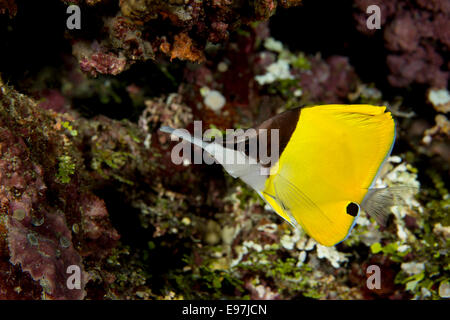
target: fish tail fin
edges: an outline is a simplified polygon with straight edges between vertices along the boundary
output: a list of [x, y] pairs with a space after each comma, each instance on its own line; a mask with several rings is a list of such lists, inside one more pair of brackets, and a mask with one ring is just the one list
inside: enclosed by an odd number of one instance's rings
[[389, 216], [391, 207], [397, 205], [405, 205], [404, 194], [410, 192], [417, 192], [418, 188], [413, 187], [409, 186], [395, 186], [393, 187], [377, 188], [369, 189], [367, 194], [361, 204], [361, 207], [368, 215], [376, 220], [376, 222], [382, 226], [386, 226]]
[[160, 126], [160, 131], [170, 134], [183, 139], [203, 149], [207, 146], [207, 143], [200, 139], [191, 135], [188, 130], [184, 129], [175, 129], [171, 127], [167, 126], [162, 126], [161, 128]]

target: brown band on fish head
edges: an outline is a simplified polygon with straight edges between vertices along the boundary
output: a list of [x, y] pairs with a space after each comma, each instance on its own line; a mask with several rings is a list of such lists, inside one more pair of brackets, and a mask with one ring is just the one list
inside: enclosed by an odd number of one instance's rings
[[[279, 159], [272, 159], [274, 155], [280, 156], [288, 143], [298, 123], [301, 108], [295, 108], [279, 114], [261, 123], [261, 124], [254, 128], [246, 130], [244, 134], [235, 136], [226, 136], [224, 143], [225, 148], [233, 145], [234, 150], [243, 150], [246, 155], [255, 159], [264, 167], [269, 168], [276, 163]], [[276, 133], [272, 130], [277, 130], [277, 136], [279, 137], [274, 136], [274, 147], [278, 147], [278, 153], [274, 153], [272, 149], [272, 136]], [[260, 158], [260, 151], [272, 160], [269, 162], [260, 162], [264, 160]], [[267, 149], [265, 150], [260, 150], [261, 146]], [[251, 149], [251, 145], [256, 146], [256, 148]], [[230, 145], [230, 141], [234, 142]]]
[[301, 108], [295, 108], [281, 113], [267, 120], [262, 123], [256, 128], [259, 133], [264, 134], [260, 129], [267, 129], [268, 153], [269, 157], [272, 153], [271, 146], [271, 134], [273, 129], [277, 129], [279, 136], [278, 150], [280, 157], [288, 143], [297, 125], [300, 116]]

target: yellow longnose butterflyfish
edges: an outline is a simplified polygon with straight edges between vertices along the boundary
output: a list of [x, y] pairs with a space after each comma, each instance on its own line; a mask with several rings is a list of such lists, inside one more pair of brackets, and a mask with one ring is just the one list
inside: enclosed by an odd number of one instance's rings
[[[292, 109], [279, 114], [265, 121], [255, 128], [254, 133], [234, 137], [234, 144], [225, 145], [216, 141], [206, 142], [185, 132], [181, 132], [169, 127], [162, 127], [161, 130], [186, 140], [204, 149], [234, 177], [241, 179], [258, 193], [271, 207], [275, 212], [295, 227], [300, 227], [320, 244], [327, 246], [332, 246], [346, 239], [355, 225], [362, 209], [381, 224], [385, 223], [393, 198], [391, 190], [387, 188], [374, 188], [375, 182], [382, 166], [390, 154], [395, 140], [395, 124], [391, 114], [384, 106], [358, 105], [324, 105]], [[265, 144], [269, 150], [269, 154], [277, 154], [275, 160], [268, 164], [263, 163], [259, 153], [250, 153], [249, 148], [253, 142], [262, 140], [262, 133], [273, 137], [276, 133], [278, 144], [274, 147], [267, 139]], [[231, 158], [245, 160], [240, 162], [223, 160]], [[261, 150], [261, 142], [257, 145]]]

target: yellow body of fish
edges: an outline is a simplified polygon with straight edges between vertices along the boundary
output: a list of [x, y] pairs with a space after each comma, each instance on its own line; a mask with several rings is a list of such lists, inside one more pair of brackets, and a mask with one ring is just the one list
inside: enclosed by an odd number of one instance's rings
[[292, 223], [298, 222], [304, 230], [321, 244], [331, 246], [345, 239], [357, 218], [346, 213], [347, 206], [352, 202], [360, 204], [371, 186], [382, 164], [390, 152], [395, 136], [395, 126], [391, 114], [385, 112], [385, 108], [366, 105], [327, 105], [310, 108], [305, 108], [301, 111], [297, 125], [285, 149], [281, 155], [277, 166], [273, 166], [274, 170], [266, 181], [265, 188], [262, 193], [265, 199], [281, 217]]

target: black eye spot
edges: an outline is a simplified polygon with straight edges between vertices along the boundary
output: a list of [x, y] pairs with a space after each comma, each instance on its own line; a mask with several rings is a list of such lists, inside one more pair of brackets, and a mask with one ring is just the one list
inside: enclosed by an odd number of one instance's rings
[[351, 202], [347, 205], [347, 206], [346, 210], [347, 214], [352, 215], [350, 216], [356, 217], [359, 211], [359, 207], [357, 203]]

